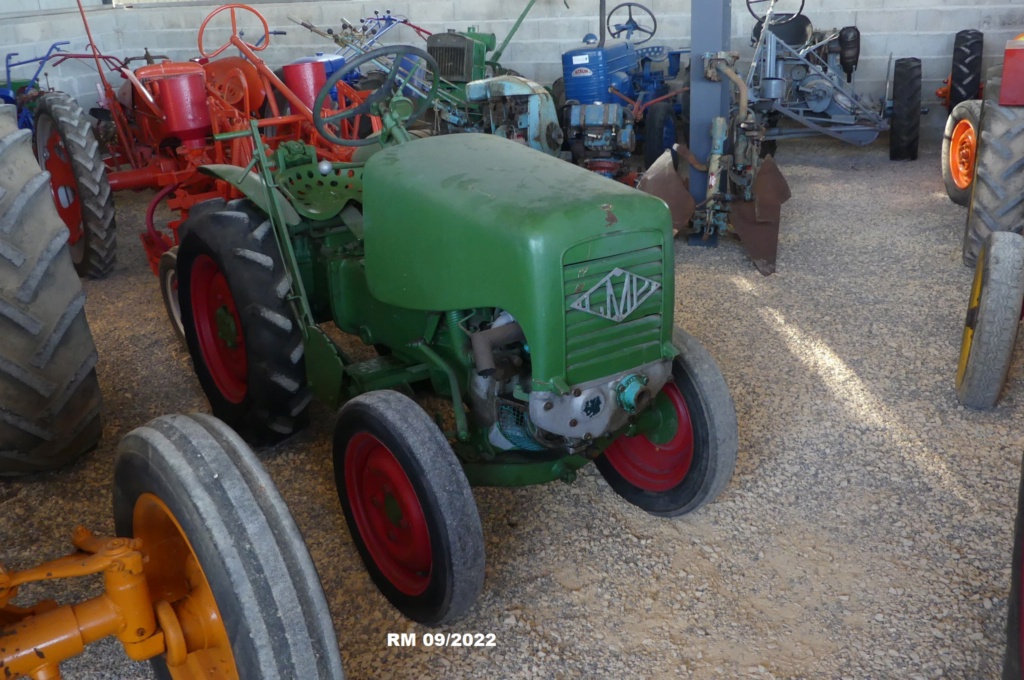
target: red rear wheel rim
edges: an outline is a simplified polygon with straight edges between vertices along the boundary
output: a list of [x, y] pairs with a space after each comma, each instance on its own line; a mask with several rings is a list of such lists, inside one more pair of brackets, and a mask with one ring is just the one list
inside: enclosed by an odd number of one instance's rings
[[620, 436], [604, 451], [604, 456], [624, 480], [644, 491], [663, 492], [678, 486], [686, 477], [692, 465], [694, 449], [694, 435], [689, 412], [684, 398], [676, 385], [670, 381], [662, 390], [659, 397], [668, 399], [678, 421], [678, 427], [673, 437], [664, 443], [654, 443], [645, 434], [632, 437]]
[[423, 593], [429, 584], [432, 568], [432, 553], [429, 532], [421, 503], [404, 469], [386, 445], [369, 432], [358, 432], [347, 443], [344, 463], [346, 493], [359, 534], [378, 569], [393, 586], [407, 596], [417, 596]]
[[236, 305], [226, 280], [217, 263], [208, 255], [201, 255], [194, 261], [191, 272], [191, 302], [195, 327], [204, 363], [222, 395], [231, 403], [241, 403], [247, 391], [247, 360], [241, 322]]
[[71, 159], [55, 123], [51, 123], [51, 130], [45, 141], [43, 154], [44, 162], [44, 169], [51, 174], [50, 184], [55, 206], [60, 217], [70, 231], [69, 243], [75, 245], [82, 236], [82, 211], [77, 181]]

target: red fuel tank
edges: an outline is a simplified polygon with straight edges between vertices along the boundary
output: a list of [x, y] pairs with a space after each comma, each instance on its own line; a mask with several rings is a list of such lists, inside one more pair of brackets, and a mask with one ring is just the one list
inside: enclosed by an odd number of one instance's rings
[[[203, 67], [196, 63], [165, 62], [158, 64], [141, 67], [135, 71], [135, 75], [152, 97], [156, 112], [163, 113], [163, 121], [154, 126], [164, 138], [177, 137], [186, 147], [196, 147], [205, 145], [205, 138], [212, 130], [205, 83], [205, 73]], [[145, 105], [149, 102], [140, 102], [137, 94], [136, 103]]]
[[323, 62], [313, 60], [283, 65], [283, 81], [291, 91], [312, 110], [317, 94], [326, 81], [326, 70]]

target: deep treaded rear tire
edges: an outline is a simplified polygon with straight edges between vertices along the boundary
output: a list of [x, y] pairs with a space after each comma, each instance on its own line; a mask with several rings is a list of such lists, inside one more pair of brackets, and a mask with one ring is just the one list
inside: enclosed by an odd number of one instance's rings
[[963, 241], [963, 261], [966, 266], [974, 266], [980, 248], [991, 232], [1010, 231], [1021, 233], [1024, 228], [1024, 106], [1001, 106], [998, 102], [1002, 78], [990, 78], [986, 86], [984, 104], [982, 108], [972, 196], [967, 217]]
[[969, 302], [956, 379], [957, 399], [965, 406], [975, 409], [989, 409], [995, 406], [1008, 374], [1024, 302], [1024, 237], [1010, 232], [995, 232], [990, 235], [983, 253], [978, 262]]
[[921, 108], [921, 83], [922, 79], [921, 60], [917, 58], [902, 58], [895, 61], [893, 88], [893, 111], [890, 129], [890, 160], [916, 160], [918, 156]]
[[[196, 373], [210, 402], [213, 414], [226, 422], [250, 442], [268, 444], [280, 441], [303, 427], [308, 419], [307, 409], [311, 396], [306, 379], [302, 332], [287, 300], [291, 281], [283, 266], [271, 222], [247, 199], [228, 202], [223, 209], [191, 216], [177, 255], [178, 293], [183, 330]], [[241, 394], [232, 395], [216, 377], [215, 361], [204, 354], [211, 346], [200, 344], [194, 297], [203, 293], [194, 289], [192, 272], [197, 261], [204, 257], [212, 260], [225, 279], [240, 321], [246, 367]]]
[[32, 150], [30, 131], [17, 129], [14, 106], [0, 105], [0, 475], [16, 475], [60, 468], [94, 446], [101, 435], [99, 386], [95, 370], [97, 354], [84, 311], [85, 296], [67, 250], [68, 231], [54, 209], [47, 174], [41, 171]]
[[81, 277], [102, 278], [111, 272], [115, 266], [117, 247], [113, 195], [108, 180], [98, 140], [93, 130], [93, 124], [79, 105], [71, 96], [61, 92], [50, 92], [39, 98], [36, 108], [37, 151], [42, 167], [45, 141], [39, 137], [41, 121], [44, 129], [51, 126], [60, 137], [69, 155], [77, 188], [77, 199], [81, 207], [81, 236], [78, 243], [69, 246], [76, 269]]
[[[942, 174], [947, 194], [953, 203], [965, 207], [969, 205], [973, 186], [974, 162], [977, 152], [977, 144], [982, 104], [980, 100], [961, 101], [948, 116], [944, 133], [941, 156]], [[970, 128], [960, 128], [961, 124]]]
[[978, 98], [981, 81], [981, 68], [983, 52], [983, 35], [981, 31], [973, 29], [966, 29], [958, 32], [955, 37], [949, 84], [950, 89], [948, 109], [950, 113], [961, 102]]

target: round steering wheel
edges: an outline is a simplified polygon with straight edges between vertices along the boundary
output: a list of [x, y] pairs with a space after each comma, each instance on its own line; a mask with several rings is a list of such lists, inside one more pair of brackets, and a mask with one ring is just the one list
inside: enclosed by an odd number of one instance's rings
[[263, 35], [255, 44], [244, 42], [252, 51], [262, 51], [269, 45], [271, 33], [266, 19], [257, 11], [248, 5], [240, 4], [227, 4], [216, 9], [205, 18], [200, 27], [198, 35], [198, 48], [202, 57], [213, 58], [232, 46], [230, 39], [213, 52], [207, 53], [204, 49], [203, 38], [208, 24], [216, 15], [226, 10], [230, 12], [232, 36], [240, 36], [235, 9], [243, 10], [256, 16], [262, 24]]
[[[626, 34], [625, 39], [636, 45], [640, 45], [652, 39], [657, 29], [657, 21], [653, 13], [647, 7], [635, 2], [624, 2], [615, 7], [607, 14], [607, 29], [610, 36], [617, 39], [622, 33]], [[613, 14], [622, 9], [626, 9], [628, 14], [625, 22], [613, 22]], [[645, 20], [643, 15], [650, 19], [650, 28], [646, 27], [634, 18], [633, 12], [634, 7], [641, 16], [641, 21]], [[633, 34], [647, 35], [641, 40], [633, 41]]]
[[[772, 16], [771, 25], [780, 25], [791, 21], [801, 15], [804, 5], [805, 0], [799, 0], [799, 5], [794, 12], [790, 7], [796, 4], [796, 0], [746, 0], [747, 9], [754, 18], [759, 22], [763, 22], [770, 9]], [[760, 5], [764, 10], [764, 14], [759, 14], [755, 9], [754, 5]]]
[[[314, 127], [322, 137], [332, 143], [345, 146], [365, 146], [379, 142], [376, 138], [348, 139], [340, 137], [329, 128], [328, 124], [338, 124], [363, 114], [368, 114], [400, 89], [405, 87], [412, 75], [417, 74], [421, 69], [410, 69], [408, 63], [419, 59], [425, 65], [431, 79], [431, 89], [415, 106], [403, 123], [407, 126], [419, 118], [435, 98], [439, 83], [437, 62], [425, 51], [415, 47], [398, 45], [382, 47], [362, 54], [348, 61], [327, 80], [317, 95], [312, 111]], [[324, 107], [334, 86], [343, 78], [364, 64], [379, 60], [383, 57], [391, 59], [391, 64], [382, 84], [359, 104], [334, 113], [324, 113]], [[399, 81], [399, 76], [404, 76], [405, 80]]]

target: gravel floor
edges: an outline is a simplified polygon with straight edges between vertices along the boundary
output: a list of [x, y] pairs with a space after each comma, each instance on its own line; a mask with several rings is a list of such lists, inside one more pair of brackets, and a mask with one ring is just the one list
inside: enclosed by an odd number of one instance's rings
[[[732, 389], [740, 427], [740, 455], [735, 477], [719, 501], [692, 516], [673, 521], [648, 517], [614, 495], [591, 466], [575, 484], [515, 489], [476, 489], [488, 559], [485, 592], [473, 612], [449, 631], [495, 634], [494, 648], [388, 648], [387, 633], [428, 631], [402, 619], [374, 589], [351, 543], [334, 490], [328, 444], [333, 414], [316, 405], [310, 428], [278, 448], [259, 451], [303, 531], [327, 592], [349, 678], [536, 677], [995, 678], [1001, 663], [1015, 494], [1023, 440], [1024, 378], [1019, 361], [998, 410], [976, 414], [957, 406], [952, 385], [970, 274], [959, 262], [964, 211], [946, 200], [940, 179], [937, 141], [931, 141], [917, 163], [890, 164], [884, 142], [860, 150], [825, 141], [785, 144], [779, 159], [795, 197], [785, 206], [778, 274], [763, 279], [733, 242], [717, 249], [677, 248], [677, 322], [709, 347]], [[118, 196], [121, 260], [110, 279], [88, 283], [88, 312], [99, 350], [106, 416], [101, 447], [68, 470], [28, 480], [0, 482], [0, 563], [18, 569], [66, 550], [74, 522], [110, 532], [110, 478], [114, 445], [128, 431], [163, 413], [208, 408], [184, 352], [176, 343], [137, 239], [148, 194]], [[65, 678], [150, 678], [148, 667], [127, 661], [117, 645], [105, 642], [65, 666]], [[44, 592], [63, 601], [95, 593], [96, 581], [48, 586]]]

